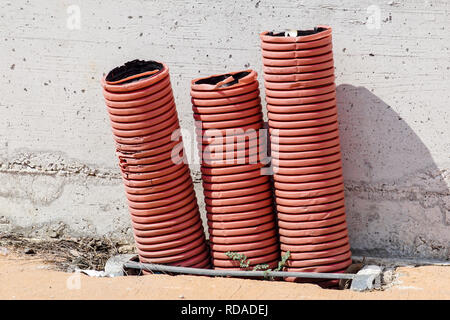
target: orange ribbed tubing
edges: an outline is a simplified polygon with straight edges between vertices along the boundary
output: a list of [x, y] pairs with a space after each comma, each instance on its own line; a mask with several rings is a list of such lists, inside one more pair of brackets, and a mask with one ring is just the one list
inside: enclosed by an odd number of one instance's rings
[[[273, 196], [269, 176], [263, 174], [261, 170], [264, 165], [261, 160], [265, 148], [261, 144], [258, 130], [263, 128], [263, 119], [256, 72], [251, 70], [230, 73], [195, 79], [191, 83], [191, 94], [197, 134], [198, 150], [202, 161], [201, 168], [209, 231], [212, 260], [214, 269], [241, 269], [239, 261], [233, 261], [225, 253], [230, 251], [245, 255], [248, 259], [250, 269], [258, 264], [267, 264], [269, 268], [275, 268], [279, 260], [279, 248], [273, 204]], [[244, 140], [245, 130], [253, 130], [254, 134]], [[221, 136], [214, 136], [213, 132], [224, 134]]]
[[[180, 128], [169, 76], [169, 69], [163, 62], [134, 60], [114, 69], [101, 81], [104, 97], [110, 120], [126, 194], [135, 240], [140, 261], [146, 263], [157, 263], [187, 267], [210, 268], [210, 257], [206, 242], [189, 168], [183, 157], [183, 147], [180, 135], [176, 132]], [[172, 158], [173, 153], [180, 155], [177, 159]]]
[[[291, 256], [287, 263], [287, 271], [344, 272], [352, 262], [346, 222], [344, 199], [344, 189], [337, 117], [334, 69], [332, 46], [332, 29], [327, 26], [319, 26], [313, 30], [298, 31], [296, 36], [287, 37], [284, 32], [264, 32], [260, 34], [265, 85], [274, 175], [274, 188], [282, 255], [290, 250]], [[301, 279], [286, 279], [290, 281], [301, 281]]]

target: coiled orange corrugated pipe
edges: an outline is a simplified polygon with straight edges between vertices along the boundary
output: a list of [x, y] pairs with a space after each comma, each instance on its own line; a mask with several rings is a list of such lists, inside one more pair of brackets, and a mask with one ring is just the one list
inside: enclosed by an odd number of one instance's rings
[[[269, 177], [260, 171], [265, 166], [262, 160], [266, 151], [259, 135], [259, 130], [263, 128], [263, 118], [256, 71], [248, 70], [218, 75], [191, 80], [191, 93], [200, 157], [202, 161], [201, 168], [209, 230], [212, 261], [215, 269], [241, 269], [254, 268], [257, 264], [264, 268], [276, 268], [279, 258], [279, 246], [277, 236], [271, 186]], [[243, 265], [238, 261], [231, 259], [227, 252], [237, 253], [248, 258]]]
[[164, 264], [187, 267], [210, 268], [210, 259], [189, 168], [185, 161], [176, 107], [171, 87], [168, 67], [161, 62], [134, 60], [112, 70], [102, 80], [103, 93], [109, 116], [126, 193], [138, 255], [141, 262]]
[[290, 257], [287, 263], [287, 271], [335, 272], [343, 272], [352, 262], [346, 222], [344, 199], [344, 189], [337, 117], [333, 55], [332, 50], [332, 29], [327, 26], [319, 26], [312, 30], [285, 32], [264, 32], [260, 34], [263, 60], [264, 80], [269, 122], [274, 178], [275, 197], [277, 206], [278, 224], [282, 253], [291, 252]]

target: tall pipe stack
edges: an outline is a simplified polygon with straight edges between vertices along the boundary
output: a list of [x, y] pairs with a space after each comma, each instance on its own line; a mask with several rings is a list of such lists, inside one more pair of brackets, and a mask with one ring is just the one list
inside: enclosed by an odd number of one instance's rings
[[[260, 34], [261, 42], [265, 89], [268, 114], [274, 176], [274, 188], [280, 238], [281, 253], [291, 252], [287, 264], [287, 271], [324, 272], [344, 272], [352, 262], [345, 213], [344, 192], [337, 112], [333, 55], [332, 48], [332, 29], [327, 26], [319, 26], [311, 30], [297, 30], [282, 32], [264, 32]], [[287, 279], [293, 281], [298, 279]]]

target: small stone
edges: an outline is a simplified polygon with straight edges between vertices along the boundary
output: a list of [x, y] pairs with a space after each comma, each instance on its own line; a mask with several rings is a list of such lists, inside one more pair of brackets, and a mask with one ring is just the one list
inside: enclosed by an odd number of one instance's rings
[[48, 236], [52, 238], [59, 238], [63, 236], [65, 227], [65, 224], [61, 222], [61, 223], [50, 226], [48, 232]]
[[118, 248], [118, 252], [121, 254], [129, 253], [134, 251], [134, 247], [131, 245], [125, 245], [123, 246], [122, 246]]
[[179, 295], [179, 297], [180, 299], [184, 299], [184, 295]]
[[54, 238], [58, 238], [58, 233], [55, 231], [49, 231], [48, 235], [50, 236], [48, 237]]
[[24, 251], [25, 254], [29, 254], [31, 255], [35, 254], [35, 251], [31, 248], [25, 248]]
[[117, 240], [117, 245], [121, 246], [128, 245], [129, 245], [129, 241], [126, 239], [121, 239]]
[[80, 256], [80, 253], [76, 250], [73, 249], [68, 252], [73, 256], [78, 257]]
[[394, 278], [394, 274], [393, 270], [390, 269], [383, 272], [382, 277], [382, 283], [383, 285], [387, 285], [393, 282]]
[[359, 271], [357, 273], [353, 279], [351, 285], [350, 289], [354, 291], [368, 291], [374, 289], [374, 284], [377, 278], [381, 277], [382, 269], [380, 266], [374, 265], [366, 265]]

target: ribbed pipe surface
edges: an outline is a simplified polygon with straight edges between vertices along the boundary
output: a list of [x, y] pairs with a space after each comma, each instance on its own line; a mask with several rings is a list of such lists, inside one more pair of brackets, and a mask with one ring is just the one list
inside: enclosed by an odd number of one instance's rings
[[156, 263], [187, 267], [210, 268], [210, 259], [189, 168], [185, 161], [183, 146], [179, 129], [179, 122], [171, 86], [168, 67], [162, 63], [151, 61], [139, 61], [135, 60], [112, 70], [102, 81], [103, 93], [111, 124], [131, 218], [134, 235], [140, 261], [146, 263]]
[[[285, 36], [284, 32], [264, 32], [260, 34], [261, 41], [265, 87], [270, 133], [275, 194], [282, 255], [289, 250], [291, 254], [287, 264], [287, 271], [312, 272], [343, 272], [351, 263], [351, 255], [345, 215], [344, 190], [337, 118], [337, 113], [331, 27], [319, 26], [313, 30], [305, 31], [298, 31], [297, 36]], [[286, 280], [295, 281], [295, 277]]]
[[[201, 167], [210, 239], [210, 245], [213, 265], [215, 269], [251, 269], [256, 265], [266, 265], [270, 268], [276, 267], [279, 260], [279, 249], [273, 205], [273, 196], [269, 176], [262, 173], [264, 155], [266, 150], [258, 130], [263, 128], [263, 118], [256, 71], [248, 70], [196, 79], [191, 82], [191, 93], [197, 136], [199, 154], [202, 161]], [[243, 267], [239, 261], [230, 259], [226, 252], [233, 252], [244, 255], [248, 258], [249, 268]]]

